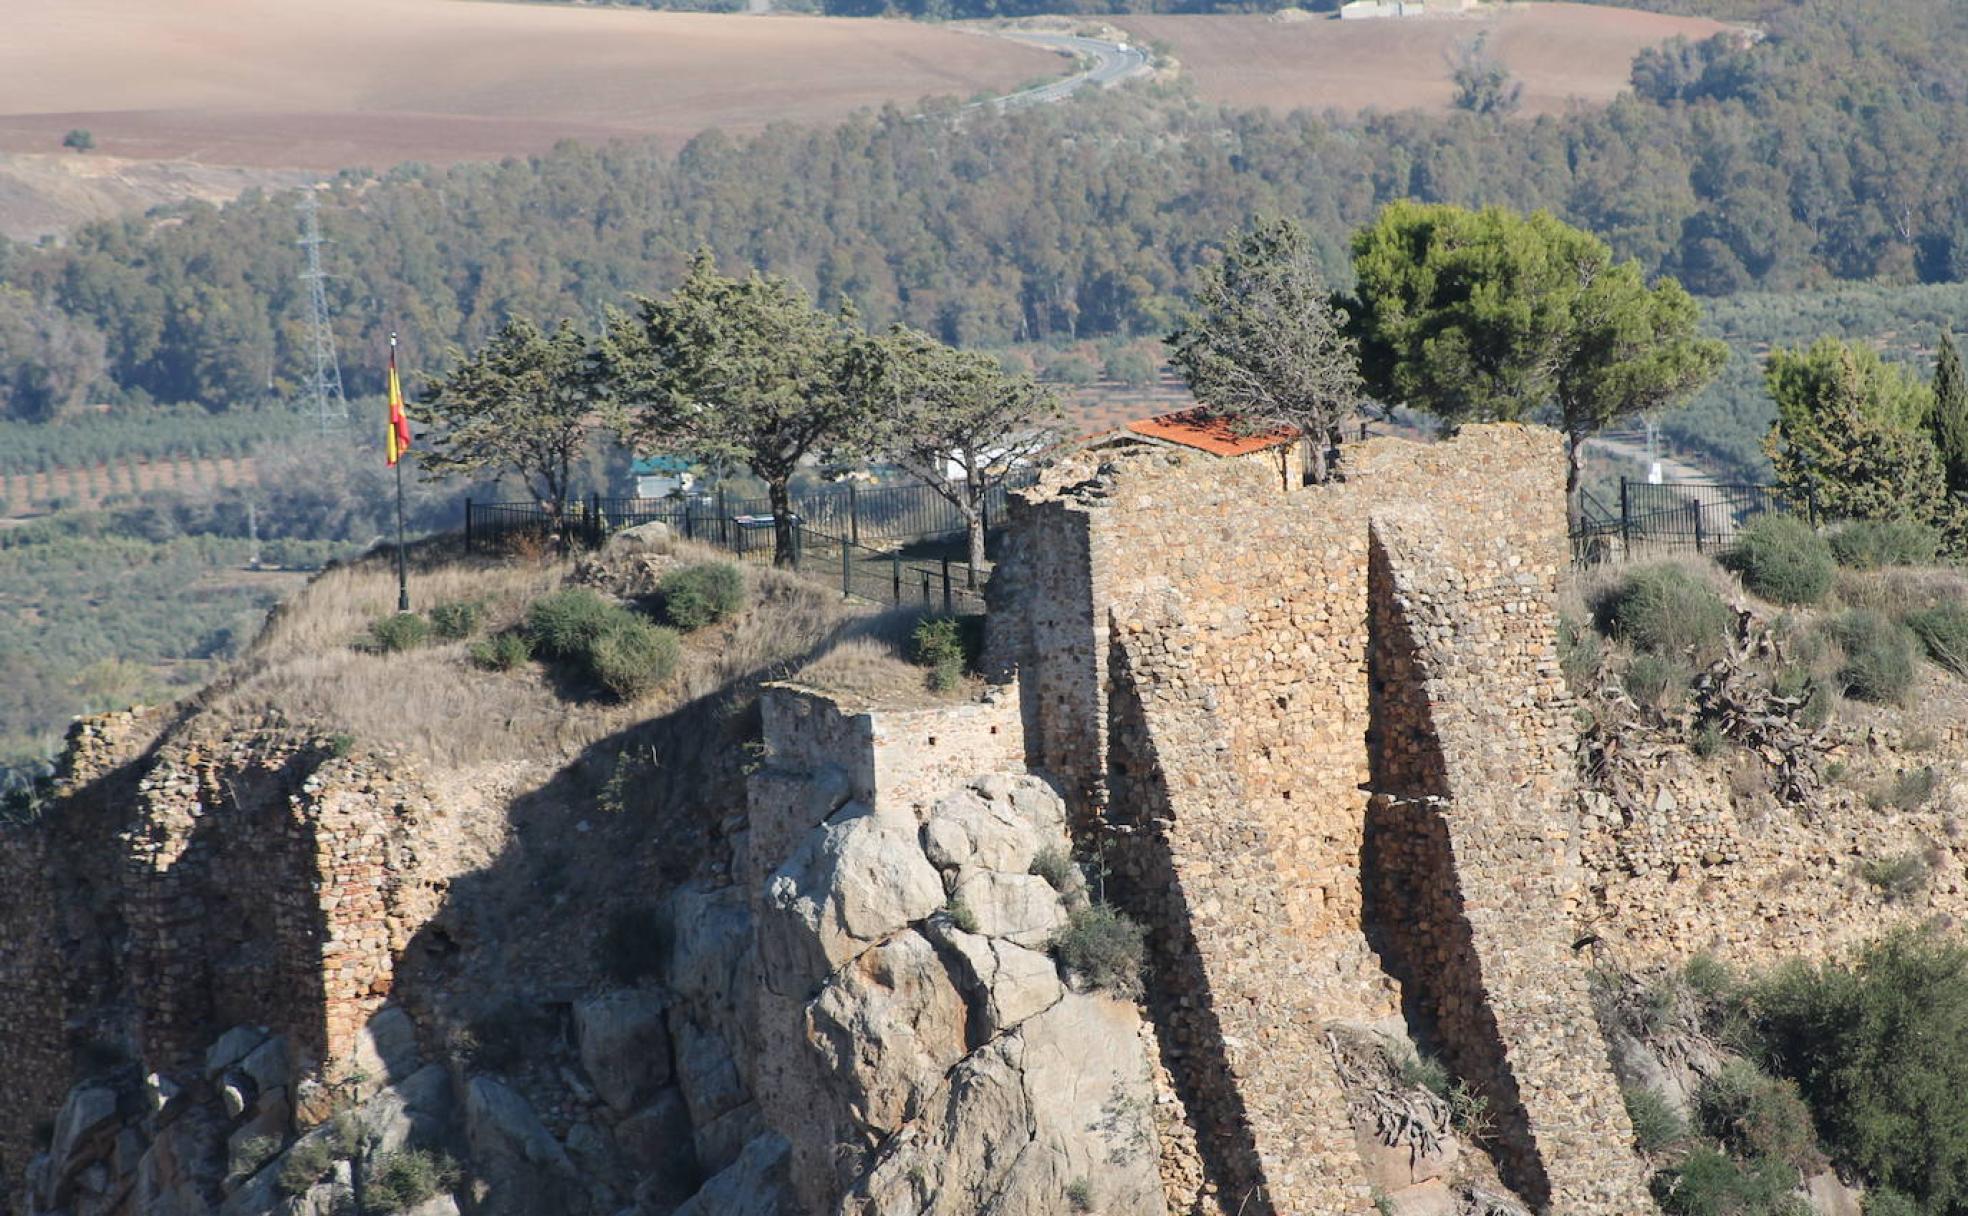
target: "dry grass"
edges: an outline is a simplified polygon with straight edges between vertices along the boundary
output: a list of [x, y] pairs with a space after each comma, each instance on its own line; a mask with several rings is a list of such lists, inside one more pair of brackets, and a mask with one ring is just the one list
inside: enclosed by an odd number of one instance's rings
[[1870, 610], [1898, 618], [1910, 613], [1950, 603], [1968, 602], [1968, 576], [1958, 569], [1934, 567], [1930, 568], [1894, 568], [1872, 571], [1841, 570], [1834, 591], [1835, 602], [1849, 608]]
[[[907, 640], [919, 613], [883, 612], [844, 602], [830, 586], [768, 568], [747, 566], [748, 607], [730, 621], [686, 636], [679, 673], [667, 685], [630, 704], [613, 704], [561, 685], [552, 669], [535, 662], [503, 674], [477, 670], [467, 659], [468, 641], [435, 644], [385, 656], [357, 648], [372, 622], [395, 610], [396, 586], [392, 558], [385, 552], [327, 570], [279, 611], [228, 681], [207, 700], [205, 725], [218, 728], [271, 716], [322, 734], [347, 734], [361, 748], [398, 749], [428, 766], [456, 769], [512, 760], [560, 762], [618, 731], [704, 698], [723, 696], [741, 700], [760, 682], [793, 677], [863, 700], [914, 704], [943, 699], [925, 689], [923, 669], [907, 661]], [[434, 558], [417, 560], [411, 579], [413, 602], [420, 610], [448, 600], [475, 600], [485, 605], [481, 637], [519, 623], [532, 600], [567, 583], [574, 564], [566, 561], [464, 562]], [[668, 560], [683, 564], [723, 558], [724, 554], [680, 541]]]
[[924, 615], [919, 609], [898, 608], [862, 617], [841, 632], [828, 648], [793, 677], [800, 684], [838, 696], [847, 702], [866, 705], [921, 706], [965, 699], [975, 695], [976, 687], [968, 681], [945, 693], [930, 688], [927, 669], [910, 660], [912, 634]]
[[888, 102], [911, 106], [926, 96], [1001, 92], [1061, 68], [1058, 57], [1042, 49], [908, 21], [643, 11], [596, 6], [469, 3], [442, 0], [27, 0], [9, 7], [0, 61], [0, 148], [55, 154], [68, 128], [89, 128], [104, 157], [311, 168], [488, 158], [545, 151], [558, 141], [654, 136], [673, 149], [708, 127], [751, 132], [776, 121], [833, 121]]

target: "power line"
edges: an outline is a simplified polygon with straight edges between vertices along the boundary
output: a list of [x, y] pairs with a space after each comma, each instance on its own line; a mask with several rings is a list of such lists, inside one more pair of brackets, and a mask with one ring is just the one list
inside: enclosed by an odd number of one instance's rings
[[320, 248], [326, 242], [320, 234], [317, 197], [312, 189], [304, 189], [298, 209], [302, 217], [302, 239], [296, 243], [306, 250], [307, 269], [299, 276], [307, 285], [310, 307], [314, 368], [311, 390], [321, 431], [325, 434], [347, 427], [349, 415], [328, 309], [325, 288], [326, 275], [322, 268]]

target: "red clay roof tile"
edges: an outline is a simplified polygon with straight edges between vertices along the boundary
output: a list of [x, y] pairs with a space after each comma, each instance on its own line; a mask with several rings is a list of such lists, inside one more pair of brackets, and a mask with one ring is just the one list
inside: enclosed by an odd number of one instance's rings
[[1198, 407], [1152, 418], [1133, 420], [1126, 424], [1129, 431], [1151, 438], [1179, 444], [1222, 456], [1241, 456], [1278, 446], [1296, 439], [1300, 433], [1296, 428], [1282, 426], [1251, 433], [1243, 433], [1230, 421]]

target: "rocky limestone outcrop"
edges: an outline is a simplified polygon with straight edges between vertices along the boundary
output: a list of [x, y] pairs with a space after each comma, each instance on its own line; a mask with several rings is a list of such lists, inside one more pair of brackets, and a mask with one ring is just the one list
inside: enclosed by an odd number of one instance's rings
[[805, 1210], [856, 1213], [1054, 1213], [1097, 1199], [1101, 1212], [1158, 1213], [1164, 1210], [1149, 1106], [1154, 1094], [1134, 1005], [1068, 984], [1043, 948], [1084, 896], [1074, 881], [1053, 885], [1032, 871], [1043, 852], [1066, 856], [1064, 805], [1046, 782], [1025, 775], [989, 775], [950, 793], [923, 813], [844, 801], [793, 843], [760, 892], [756, 938], [761, 962], [762, 1101], [767, 1117], [790, 1141], [791, 1180]]

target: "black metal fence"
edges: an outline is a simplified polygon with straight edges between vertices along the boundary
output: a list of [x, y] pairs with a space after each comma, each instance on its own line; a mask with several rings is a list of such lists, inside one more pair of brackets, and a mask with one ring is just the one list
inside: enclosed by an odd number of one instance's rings
[[[952, 498], [926, 483], [868, 487], [847, 482], [794, 493], [793, 512], [806, 524], [858, 544], [871, 540], [906, 543], [963, 533], [967, 527], [962, 510]], [[748, 529], [770, 532], [770, 499], [730, 496], [720, 493], [655, 499], [593, 496], [566, 504], [562, 514], [568, 525], [593, 542], [610, 532], [648, 522], [663, 522], [682, 536], [737, 549]], [[478, 503], [466, 501], [467, 546], [515, 532], [549, 534], [554, 530], [551, 513], [540, 503]], [[1005, 517], [1008, 491], [1030, 481], [1026, 474], [993, 484], [984, 498], [983, 513], [987, 530]]]
[[1622, 478], [1616, 505], [1583, 490], [1574, 501], [1572, 539], [1575, 559], [1583, 564], [1681, 550], [1720, 556], [1730, 550], [1743, 526], [1760, 515], [1776, 512], [1798, 513], [1818, 523], [1814, 503], [1794, 503], [1773, 486], [1736, 484], [1682, 483], [1650, 483]]
[[[898, 550], [874, 548], [858, 542], [865, 538], [902, 544], [962, 535], [966, 530], [961, 510], [930, 486], [860, 487], [849, 484], [795, 496], [794, 567], [810, 577], [838, 578], [843, 594], [881, 603], [913, 604], [948, 612], [982, 611], [986, 571], [971, 572], [963, 561], [905, 559]], [[657, 499], [593, 496], [563, 505], [557, 530], [554, 515], [541, 503], [466, 503], [466, 551], [509, 544], [525, 536], [545, 546], [561, 531], [572, 542], [596, 547], [615, 532], [649, 523], [663, 523], [677, 536], [720, 547], [743, 559], [769, 561], [775, 556], [776, 534], [768, 500], [710, 495]], [[984, 514], [987, 527], [1004, 518], [1008, 485], [1000, 483], [987, 495]]]

